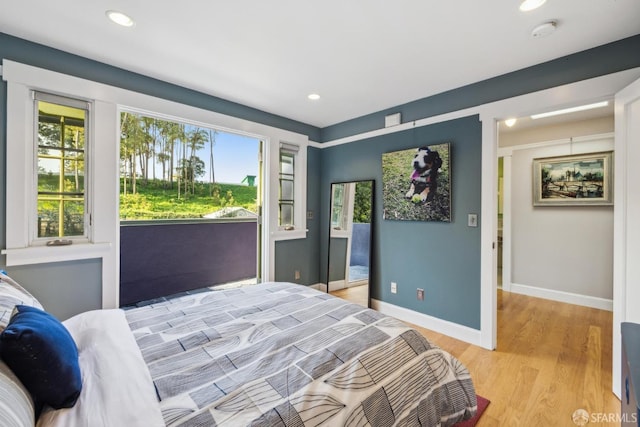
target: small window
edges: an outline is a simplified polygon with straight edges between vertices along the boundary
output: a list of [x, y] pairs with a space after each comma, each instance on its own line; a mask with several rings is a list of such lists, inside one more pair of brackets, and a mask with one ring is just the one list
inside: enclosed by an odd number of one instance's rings
[[88, 102], [36, 92], [34, 98], [37, 144], [36, 148], [37, 166], [37, 191], [35, 239], [75, 238], [88, 236], [87, 211], [87, 198], [85, 181], [86, 173], [86, 142], [88, 115]]
[[295, 163], [298, 150], [298, 146], [282, 143], [280, 144], [279, 165], [279, 226], [283, 229], [293, 229], [295, 226], [295, 188], [294, 184], [295, 180]]
[[333, 184], [332, 205], [331, 226], [332, 230], [347, 230], [347, 222], [348, 218], [346, 202], [348, 198], [347, 190], [349, 189], [345, 183]]

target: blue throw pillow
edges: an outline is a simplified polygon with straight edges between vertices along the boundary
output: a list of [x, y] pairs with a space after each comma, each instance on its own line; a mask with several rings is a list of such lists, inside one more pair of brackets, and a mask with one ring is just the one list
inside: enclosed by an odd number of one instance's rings
[[8, 325], [0, 336], [0, 356], [39, 403], [44, 403], [56, 409], [72, 407], [76, 402], [82, 389], [82, 381], [78, 358], [77, 346], [66, 328], [53, 316], [35, 307], [17, 305]]

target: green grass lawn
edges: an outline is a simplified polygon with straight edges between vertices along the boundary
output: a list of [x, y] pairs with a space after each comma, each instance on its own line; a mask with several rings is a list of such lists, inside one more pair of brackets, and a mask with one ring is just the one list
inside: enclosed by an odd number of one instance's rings
[[225, 207], [241, 207], [256, 212], [256, 203], [257, 187], [250, 187], [242, 185], [226, 184], [213, 184], [213, 190], [210, 184], [202, 183], [196, 183], [195, 194], [181, 194], [178, 199], [177, 183], [173, 183], [173, 188], [168, 188], [168, 183], [158, 180], [148, 182], [146, 186], [138, 181], [136, 194], [120, 194], [120, 219], [126, 220], [172, 219], [189, 218], [200, 218], [206, 214], [214, 212]]
[[[194, 194], [185, 194], [182, 190], [178, 198], [178, 186], [175, 181], [171, 188], [168, 182], [160, 180], [150, 180], [146, 183], [142, 180], [138, 180], [136, 187], [136, 194], [131, 194], [131, 184], [128, 180], [128, 191], [126, 195], [122, 194], [123, 184], [121, 179], [120, 186], [121, 190], [120, 199], [120, 219], [126, 220], [178, 219], [185, 218], [198, 218], [226, 207], [243, 207], [255, 213], [256, 206], [257, 187], [252, 187], [236, 184], [222, 184], [196, 183]], [[59, 175], [48, 174], [40, 174], [38, 184], [41, 191], [59, 191]], [[65, 177], [65, 191], [76, 191], [74, 181], [71, 177]], [[58, 205], [52, 202], [42, 202], [42, 209], [56, 212]], [[79, 181], [80, 190], [84, 188], [84, 181], [81, 175]], [[72, 209], [74, 205], [69, 204], [68, 210]], [[82, 216], [82, 209], [78, 212]]]

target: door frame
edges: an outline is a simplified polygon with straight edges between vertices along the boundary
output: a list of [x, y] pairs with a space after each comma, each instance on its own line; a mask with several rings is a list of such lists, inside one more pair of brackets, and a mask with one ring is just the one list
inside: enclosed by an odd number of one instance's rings
[[[481, 230], [481, 315], [480, 346], [489, 349], [497, 349], [497, 208], [498, 122], [507, 118], [529, 115], [538, 112], [552, 110], [604, 100], [612, 100], [617, 92], [640, 77], [640, 67], [544, 90], [479, 106], [480, 119], [482, 124], [482, 151], [481, 218], [484, 219]], [[614, 387], [616, 375], [616, 355], [620, 354], [614, 343]], [[614, 315], [616, 311], [616, 300], [619, 299], [620, 290], [616, 291], [614, 282]], [[625, 224], [618, 224], [622, 228], [614, 237], [626, 233]], [[616, 258], [614, 254], [614, 276], [616, 273]], [[616, 192], [620, 189], [616, 181]], [[617, 364], [619, 370], [619, 360]]]
[[[640, 78], [616, 93], [614, 114], [615, 118], [615, 127], [614, 214], [614, 255], [613, 348], [612, 354], [613, 360], [613, 391], [619, 399], [622, 393], [621, 374], [621, 340], [620, 327], [622, 322], [640, 322], [638, 311], [631, 309], [640, 297], [639, 286], [632, 286], [640, 277], [640, 270], [634, 262], [627, 262], [636, 258], [640, 248], [638, 221], [631, 223], [627, 218], [637, 218], [640, 199], [630, 187], [629, 183], [637, 182], [640, 172], [629, 166], [636, 159], [640, 158], [640, 149], [633, 142], [640, 135], [640, 126], [629, 115], [632, 111], [636, 116], [640, 115]], [[635, 111], [628, 107], [631, 103], [636, 103]]]

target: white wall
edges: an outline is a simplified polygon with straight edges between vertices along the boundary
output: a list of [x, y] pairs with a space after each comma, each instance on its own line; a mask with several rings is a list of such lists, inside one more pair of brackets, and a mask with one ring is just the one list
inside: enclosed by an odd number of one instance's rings
[[[501, 148], [507, 144], [511, 144], [511, 167], [511, 190], [510, 199], [512, 216], [511, 235], [511, 291], [519, 292], [577, 303], [592, 299], [613, 300], [613, 206], [556, 206], [534, 207], [532, 203], [532, 160], [536, 158], [613, 150], [613, 137], [602, 136], [591, 138], [581, 136], [594, 131], [602, 132], [613, 131], [613, 119], [606, 118], [588, 122], [577, 122], [535, 130], [531, 129], [500, 136]], [[546, 140], [554, 139], [546, 144], [536, 144]], [[603, 307], [600, 303], [586, 305]], [[571, 298], [575, 296], [583, 296], [588, 298]]]

